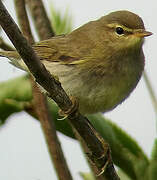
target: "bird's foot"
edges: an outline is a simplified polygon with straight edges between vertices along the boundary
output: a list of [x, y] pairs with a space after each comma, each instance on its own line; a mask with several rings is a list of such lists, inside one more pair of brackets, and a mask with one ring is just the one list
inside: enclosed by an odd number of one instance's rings
[[62, 118], [58, 118], [58, 120], [66, 120], [64, 119], [68, 118], [69, 115], [74, 113], [78, 110], [79, 104], [76, 98], [72, 96], [70, 96], [71, 102], [72, 102], [72, 106], [66, 111], [59, 110], [59, 115], [64, 117]]
[[95, 134], [101, 143], [103, 147], [103, 151], [101, 155], [99, 157], [95, 157], [95, 155], [88, 153], [87, 152], [87, 156], [88, 156], [91, 163], [95, 166], [96, 161], [97, 163], [100, 164], [101, 164], [99, 168], [97, 170], [96, 176], [101, 176], [105, 171], [108, 165], [111, 161], [110, 150], [109, 144], [105, 142], [103, 138], [96, 132], [95, 133]]
[[111, 159], [110, 154], [110, 148], [108, 143], [105, 143], [103, 138], [101, 137], [99, 137], [100, 142], [101, 141], [104, 151], [104, 152], [97, 160], [105, 159], [104, 160], [104, 166], [103, 164], [99, 171], [97, 175], [98, 176], [100, 176], [105, 172], [106, 168], [111, 160], [110, 157]]

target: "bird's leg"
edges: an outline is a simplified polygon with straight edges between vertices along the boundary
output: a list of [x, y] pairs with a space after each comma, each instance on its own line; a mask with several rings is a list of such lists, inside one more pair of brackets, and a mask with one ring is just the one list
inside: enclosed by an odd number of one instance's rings
[[95, 166], [95, 162], [98, 161], [102, 161], [102, 157], [104, 160], [104, 164], [102, 165], [101, 166], [97, 171], [96, 176], [101, 176], [105, 171], [111, 160], [109, 145], [108, 144], [104, 142], [104, 139], [102, 143], [104, 149], [104, 153], [98, 158], [96, 158], [93, 154], [87, 153], [87, 155], [91, 163], [91, 164]]
[[59, 110], [59, 115], [62, 116], [64, 117], [62, 118], [58, 118], [58, 120], [64, 120], [65, 119], [71, 114], [78, 110], [79, 104], [77, 100], [74, 96], [70, 96], [70, 97], [72, 104], [71, 108], [70, 108], [66, 111]]

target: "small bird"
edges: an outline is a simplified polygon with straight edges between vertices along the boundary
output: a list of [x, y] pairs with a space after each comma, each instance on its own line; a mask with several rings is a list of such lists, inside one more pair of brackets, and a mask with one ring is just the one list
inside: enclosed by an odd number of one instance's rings
[[[140, 79], [144, 68], [144, 56], [142, 48], [144, 37], [152, 35], [152, 33], [145, 30], [144, 24], [141, 18], [137, 15], [131, 12], [125, 10], [113, 12], [95, 21], [92, 21], [75, 30], [69, 34], [57, 36], [47, 40], [41, 41], [33, 45], [33, 47], [40, 59], [50, 73], [58, 77], [67, 94], [76, 98], [79, 103], [79, 109], [82, 114], [91, 114], [93, 113], [110, 111], [127, 98], [136, 86]], [[0, 56], [4, 56], [10, 59], [12, 64], [24, 70], [29, 71], [19, 55], [16, 51], [0, 51]]]

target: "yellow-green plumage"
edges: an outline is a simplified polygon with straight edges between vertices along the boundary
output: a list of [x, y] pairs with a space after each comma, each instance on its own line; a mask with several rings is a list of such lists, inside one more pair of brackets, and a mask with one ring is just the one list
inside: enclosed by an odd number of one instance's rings
[[[136, 86], [142, 74], [144, 67], [144, 57], [142, 49], [143, 38], [152, 34], [146, 31], [145, 30], [142, 19], [138, 16], [128, 11], [117, 11], [101, 18], [99, 20], [90, 22], [79, 28], [67, 35], [59, 36], [37, 43], [33, 47], [40, 58], [42, 62], [51, 73], [58, 77], [64, 88], [68, 94], [77, 98], [79, 102], [79, 106], [81, 113], [85, 114], [108, 111], [112, 109], [122, 102], [132, 91]], [[1, 56], [5, 56], [11, 59], [16, 66], [21, 66], [21, 59], [17, 53], [18, 52], [8, 52], [0, 51]]]

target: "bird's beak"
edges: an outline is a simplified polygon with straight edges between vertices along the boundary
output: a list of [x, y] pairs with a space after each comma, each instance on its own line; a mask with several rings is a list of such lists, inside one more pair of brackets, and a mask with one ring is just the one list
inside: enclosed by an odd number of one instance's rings
[[137, 29], [134, 33], [135, 36], [137, 37], [141, 37], [141, 38], [145, 37], [150, 36], [154, 33], [147, 31], [146, 31], [142, 29], [138, 30]]

